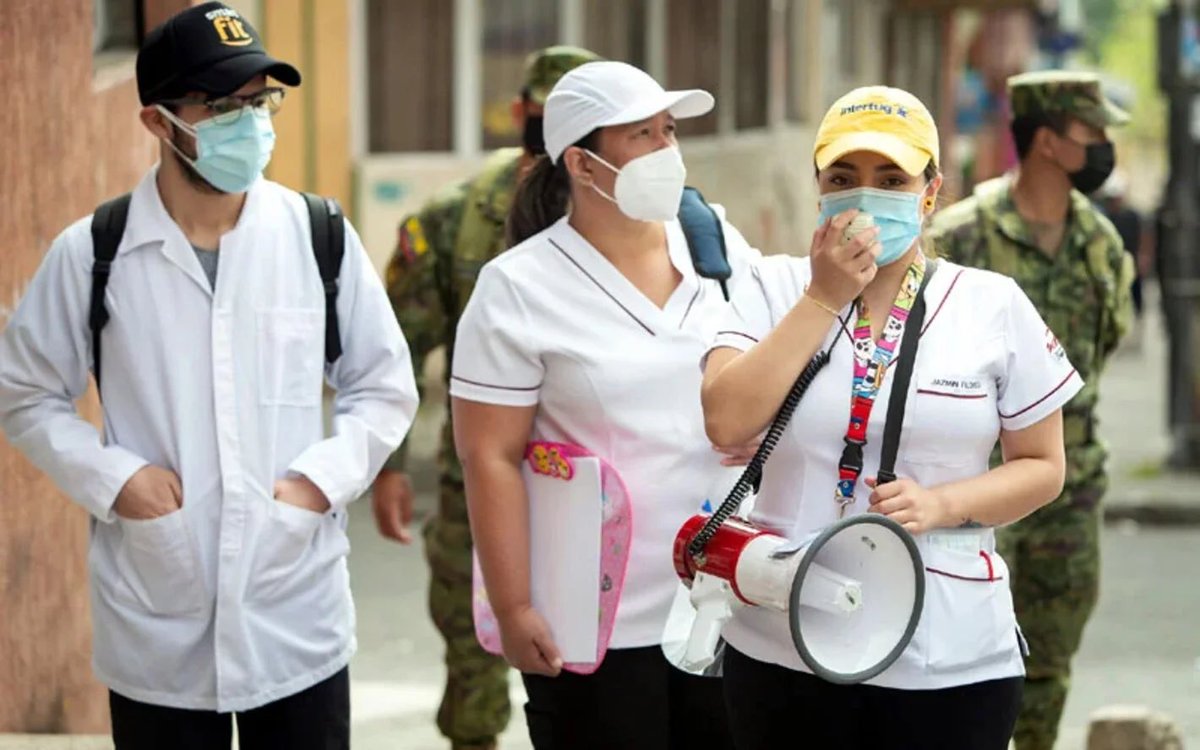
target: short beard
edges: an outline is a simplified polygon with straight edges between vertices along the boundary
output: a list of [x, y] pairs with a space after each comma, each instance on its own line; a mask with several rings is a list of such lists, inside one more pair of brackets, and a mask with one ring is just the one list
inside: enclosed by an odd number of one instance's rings
[[197, 158], [185, 145], [183, 141], [183, 134], [180, 129], [176, 127], [172, 135], [172, 142], [175, 148], [171, 149], [171, 153], [190, 185], [201, 192], [209, 194], [223, 195], [228, 193], [214, 186], [200, 175], [191, 164], [184, 160], [182, 154], [187, 154], [193, 161]]

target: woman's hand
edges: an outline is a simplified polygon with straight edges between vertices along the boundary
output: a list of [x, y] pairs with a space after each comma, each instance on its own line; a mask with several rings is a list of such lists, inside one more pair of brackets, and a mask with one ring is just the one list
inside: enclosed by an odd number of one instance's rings
[[497, 614], [504, 656], [512, 666], [522, 672], [556, 677], [560, 673], [563, 663], [546, 621], [529, 605], [523, 605], [503, 615]]
[[910, 479], [898, 479], [885, 485], [879, 485], [876, 478], [871, 477], [864, 480], [873, 491], [869, 498], [870, 512], [882, 514], [895, 521], [911, 534], [918, 534], [952, 525], [953, 517], [945, 498], [935, 490], [926, 489]]
[[874, 277], [877, 271], [875, 260], [882, 248], [878, 240], [879, 228], [874, 226], [859, 233], [850, 241], [843, 243], [843, 236], [847, 227], [859, 213], [855, 208], [837, 215], [817, 229], [814, 235], [810, 254], [812, 269], [812, 278], [808, 293], [815, 300], [835, 310], [840, 310], [859, 296]]

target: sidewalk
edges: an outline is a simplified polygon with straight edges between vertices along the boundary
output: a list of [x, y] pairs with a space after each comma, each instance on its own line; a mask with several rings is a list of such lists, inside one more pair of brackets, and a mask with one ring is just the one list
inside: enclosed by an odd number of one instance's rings
[[1110, 361], [1101, 383], [1099, 417], [1100, 434], [1110, 447], [1110, 488], [1105, 501], [1105, 518], [1108, 523], [1133, 522], [1150, 525], [1200, 525], [1200, 473], [1191, 474], [1165, 469], [1165, 460], [1170, 448], [1167, 418], [1168, 367], [1166, 332], [1161, 319], [1157, 287], [1149, 285], [1146, 290], [1146, 310], [1141, 332], [1130, 336]]

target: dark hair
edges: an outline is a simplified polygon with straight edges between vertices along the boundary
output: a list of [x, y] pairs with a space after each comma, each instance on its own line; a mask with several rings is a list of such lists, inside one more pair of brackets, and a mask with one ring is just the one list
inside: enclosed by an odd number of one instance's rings
[[[518, 186], [506, 223], [506, 239], [508, 247], [514, 246], [545, 229], [566, 214], [570, 198], [570, 178], [561, 155], [557, 163], [553, 163], [547, 155], [540, 155]], [[594, 130], [573, 145], [582, 148], [595, 151], [599, 130]]]
[[[940, 174], [940, 170], [936, 162], [931, 158], [930, 160], [924, 169], [923, 176], [927, 183], [931, 182]], [[820, 170], [814, 162], [814, 176], [819, 178]]]
[[1037, 133], [1043, 127], [1048, 128], [1060, 136], [1066, 133], [1069, 118], [1065, 115], [1040, 113], [1036, 115], [1019, 116], [1013, 119], [1010, 125], [1018, 157], [1022, 162], [1030, 152]]

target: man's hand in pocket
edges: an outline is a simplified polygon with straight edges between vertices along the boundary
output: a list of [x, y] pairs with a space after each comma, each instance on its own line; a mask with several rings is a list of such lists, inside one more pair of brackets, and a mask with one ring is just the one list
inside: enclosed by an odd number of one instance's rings
[[274, 488], [274, 497], [278, 501], [317, 513], [324, 513], [331, 507], [329, 502], [321, 489], [305, 476], [299, 475], [276, 481]]
[[125, 484], [118, 495], [113, 507], [114, 513], [119, 517], [131, 520], [147, 520], [161, 517], [176, 511], [182, 506], [182, 491], [180, 478], [171, 470], [152, 465], [147, 465], [135, 473]]

